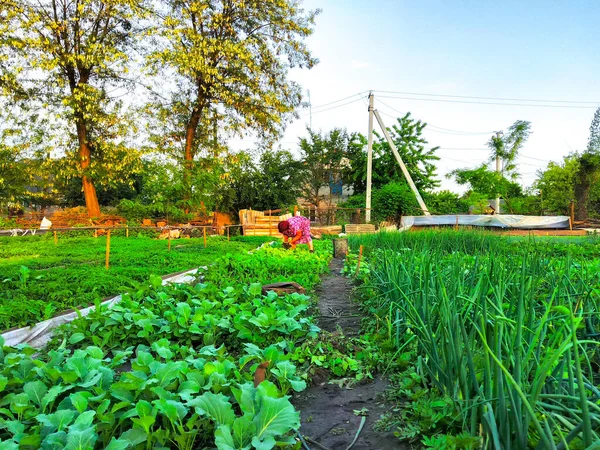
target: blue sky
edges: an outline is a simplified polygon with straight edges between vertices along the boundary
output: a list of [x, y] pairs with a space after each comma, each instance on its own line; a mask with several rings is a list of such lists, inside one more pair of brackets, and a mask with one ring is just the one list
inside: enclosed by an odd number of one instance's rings
[[[572, 150], [584, 150], [595, 107], [600, 106], [600, 52], [597, 30], [600, 13], [600, 2], [592, 0], [560, 1], [494, 1], [424, 0], [417, 1], [305, 0], [306, 9], [322, 8], [323, 12], [317, 19], [316, 32], [307, 42], [320, 63], [310, 71], [293, 70], [291, 77], [310, 91], [313, 108], [312, 129], [328, 130], [336, 126], [366, 133], [368, 116], [364, 100], [357, 96], [334, 105], [339, 107], [327, 110], [316, 106], [369, 90], [451, 95], [594, 102], [576, 105], [585, 108], [573, 108], [491, 105], [426, 101], [376, 97], [376, 106], [389, 126], [398, 112], [408, 112], [436, 127], [473, 133], [485, 133], [506, 128], [518, 119], [531, 121], [533, 133], [523, 150], [520, 161], [521, 181], [526, 187], [534, 181], [536, 170], [551, 160], [559, 160]], [[484, 150], [489, 134], [459, 134], [438, 130], [425, 133], [430, 145], [441, 145], [439, 173], [444, 188], [459, 189], [442, 175], [455, 168], [474, 166], [486, 159], [489, 154]], [[309, 115], [303, 111], [300, 120], [290, 125], [281, 146], [295, 151], [298, 138], [304, 135]], [[417, 97], [397, 94], [401, 97]]]

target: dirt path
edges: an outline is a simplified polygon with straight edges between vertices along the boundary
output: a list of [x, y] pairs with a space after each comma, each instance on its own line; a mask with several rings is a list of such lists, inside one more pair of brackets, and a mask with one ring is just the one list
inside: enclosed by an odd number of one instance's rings
[[[353, 440], [361, 422], [361, 417], [354, 414], [354, 410], [369, 409], [365, 424], [352, 450], [375, 450], [408, 449], [390, 432], [384, 433], [373, 430], [374, 423], [386, 412], [387, 408], [378, 397], [385, 390], [387, 383], [381, 379], [376, 380], [355, 386], [351, 389], [342, 388], [335, 384], [330, 384], [326, 381], [310, 388], [293, 398], [293, 402], [297, 409], [301, 411], [301, 433], [318, 442], [330, 450], [345, 450]], [[319, 308], [322, 316], [319, 320], [319, 327], [333, 333], [339, 325], [345, 336], [356, 336], [360, 331], [360, 312], [356, 304], [351, 301], [352, 283], [340, 274], [344, 261], [334, 259], [330, 266], [332, 274], [324, 278], [317, 292], [319, 299]], [[307, 444], [311, 450], [320, 449], [315, 444]]]

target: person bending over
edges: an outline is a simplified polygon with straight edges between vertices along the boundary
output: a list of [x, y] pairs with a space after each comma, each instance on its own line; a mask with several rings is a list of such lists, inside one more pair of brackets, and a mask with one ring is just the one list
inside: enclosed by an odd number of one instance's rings
[[278, 223], [278, 231], [284, 235], [284, 247], [290, 247], [291, 249], [295, 249], [297, 244], [307, 244], [311, 252], [314, 252], [313, 242], [312, 241], [310, 227], [310, 221], [308, 218], [301, 216], [295, 216], [287, 220]]

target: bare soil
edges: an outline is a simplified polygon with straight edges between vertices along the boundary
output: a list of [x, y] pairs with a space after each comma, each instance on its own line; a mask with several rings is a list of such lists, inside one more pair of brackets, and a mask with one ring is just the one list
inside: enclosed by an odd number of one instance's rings
[[[348, 388], [344, 383], [336, 384], [324, 379], [317, 380], [315, 385], [303, 392], [294, 396], [292, 401], [301, 414], [301, 434], [331, 450], [345, 450], [352, 442], [359, 428], [361, 418], [353, 412], [364, 408], [368, 409], [366, 422], [352, 450], [373, 450], [410, 449], [390, 432], [380, 432], [373, 429], [374, 424], [386, 412], [387, 407], [380, 398], [388, 383], [380, 377]], [[350, 280], [340, 274], [343, 264], [342, 260], [334, 259], [330, 266], [332, 273], [324, 278], [317, 292], [319, 300], [318, 306], [320, 311], [319, 326], [326, 331], [335, 332], [340, 328], [344, 336], [357, 336], [360, 332], [360, 312], [357, 305], [352, 300], [352, 285]], [[307, 442], [311, 450], [320, 449], [317, 445]]]

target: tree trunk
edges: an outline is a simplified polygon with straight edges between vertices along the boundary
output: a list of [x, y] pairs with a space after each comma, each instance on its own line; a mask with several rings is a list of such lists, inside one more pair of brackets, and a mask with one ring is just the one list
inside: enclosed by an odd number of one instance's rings
[[184, 198], [188, 200], [191, 196], [191, 183], [190, 179], [193, 168], [194, 146], [194, 142], [201, 115], [201, 110], [198, 108], [194, 108], [186, 128], [185, 154], [184, 155], [184, 172], [183, 176], [184, 186]]
[[588, 174], [583, 174], [583, 176], [576, 182], [574, 191], [575, 195], [576, 208], [575, 213], [575, 219], [579, 221], [586, 220], [588, 217], [588, 210], [589, 196], [591, 188], [591, 185]]
[[87, 211], [90, 217], [96, 217], [100, 216], [100, 208], [95, 188], [92, 179], [85, 174], [86, 169], [91, 165], [91, 152], [89, 144], [87, 140], [87, 128], [83, 119], [79, 118], [77, 121], [77, 130], [79, 149], [80, 166], [83, 172], [82, 180], [83, 188]]

